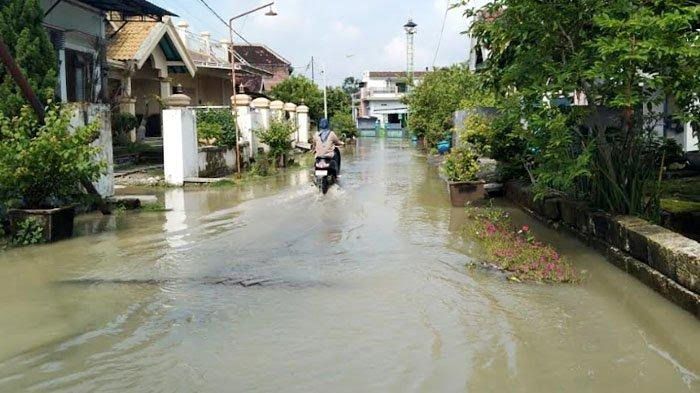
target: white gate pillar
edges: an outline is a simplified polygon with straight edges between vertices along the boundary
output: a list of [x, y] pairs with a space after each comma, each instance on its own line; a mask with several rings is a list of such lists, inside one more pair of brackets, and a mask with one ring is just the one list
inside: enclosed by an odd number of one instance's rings
[[284, 103], [281, 101], [278, 100], [270, 102], [270, 106], [271, 116], [273, 120], [279, 121], [283, 120], [284, 110], [283, 112]]
[[286, 119], [293, 125], [294, 131], [288, 138], [293, 141], [298, 141], [298, 130], [297, 126], [296, 113], [297, 105], [293, 103], [286, 103], [283, 107]]
[[298, 106], [296, 111], [297, 115], [298, 142], [305, 144], [309, 142], [309, 133], [310, 129], [309, 114], [309, 108], [304, 105]]
[[251, 97], [245, 94], [237, 94], [231, 97], [231, 101], [235, 111], [236, 120], [240, 134], [241, 139], [249, 144], [251, 157], [255, 157], [257, 150], [256, 139], [253, 133], [252, 124], [252, 118], [250, 109]]
[[190, 103], [190, 98], [183, 94], [174, 94], [166, 99], [167, 109], [163, 110], [163, 142], [165, 182], [173, 186], [183, 186], [186, 178], [193, 177], [198, 177], [198, 147], [195, 112], [187, 107]]
[[270, 125], [270, 116], [271, 118], [270, 109], [270, 101], [264, 97], [260, 97], [253, 100], [251, 105], [258, 111], [260, 115], [260, 122], [261, 128], [265, 129], [265, 130], [269, 129]]

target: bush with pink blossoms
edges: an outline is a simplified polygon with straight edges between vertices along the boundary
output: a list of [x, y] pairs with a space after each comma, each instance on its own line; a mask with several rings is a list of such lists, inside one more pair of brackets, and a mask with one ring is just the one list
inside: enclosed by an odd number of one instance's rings
[[471, 219], [466, 228], [467, 233], [477, 241], [483, 251], [485, 262], [494, 267], [507, 273], [512, 280], [519, 281], [530, 281], [556, 283], [564, 283], [579, 282], [579, 275], [568, 261], [559, 255], [554, 248], [537, 240], [528, 225], [517, 228], [512, 224], [507, 213], [499, 209], [489, 208], [469, 208], [468, 212]]

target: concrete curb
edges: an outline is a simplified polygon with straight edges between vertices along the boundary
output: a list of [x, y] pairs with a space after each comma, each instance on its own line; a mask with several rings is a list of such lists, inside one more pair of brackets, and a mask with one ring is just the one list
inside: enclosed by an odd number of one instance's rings
[[622, 216], [612, 216], [603, 212], [591, 211], [585, 203], [566, 200], [558, 197], [551, 197], [536, 202], [528, 185], [521, 182], [508, 182], [506, 186], [506, 197], [534, 217], [556, 229], [563, 229], [604, 254], [611, 263], [636, 278], [668, 299], [700, 319], [700, 243], [679, 234], [636, 217]]

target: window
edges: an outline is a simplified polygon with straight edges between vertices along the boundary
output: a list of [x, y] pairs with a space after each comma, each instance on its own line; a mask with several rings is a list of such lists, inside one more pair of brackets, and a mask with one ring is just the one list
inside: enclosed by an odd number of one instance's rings
[[69, 102], [77, 102], [92, 101], [93, 86], [95, 86], [94, 59], [92, 54], [66, 49], [66, 69], [67, 97]]

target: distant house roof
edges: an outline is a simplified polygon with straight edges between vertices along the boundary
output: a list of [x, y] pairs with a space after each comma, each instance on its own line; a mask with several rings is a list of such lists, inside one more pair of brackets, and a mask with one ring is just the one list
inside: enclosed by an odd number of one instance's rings
[[[198, 68], [206, 68], [231, 70], [231, 65], [230, 61], [218, 57], [213, 54], [207, 54], [196, 51], [188, 50], [189, 54], [192, 59]], [[236, 64], [236, 70], [240, 71], [249, 72], [253, 74], [268, 76], [274, 76], [271, 72], [258, 67], [253, 66], [244, 61], [238, 61]]]
[[111, 60], [124, 61], [135, 61], [138, 68], [141, 69], [156, 48], [160, 47], [168, 61], [181, 62], [192, 77], [196, 71], [196, 66], [176, 31], [170, 19], [166, 18], [163, 22], [152, 21], [148, 22], [126, 22], [122, 24], [109, 25], [112, 35], [107, 48], [107, 58]]
[[[369, 78], [395, 78], [406, 77], [407, 74], [406, 71], [369, 71]], [[414, 77], [422, 77], [424, 76], [429, 72], [423, 71], [414, 71]]]
[[249, 63], [253, 65], [291, 65], [291, 63], [268, 47], [262, 44], [253, 44], [249, 45], [235, 45], [234, 48], [235, 52]]

